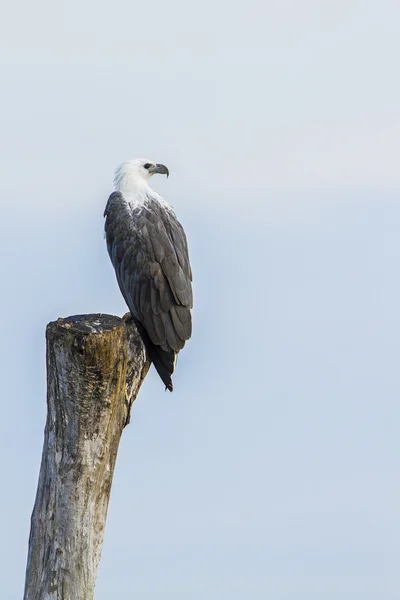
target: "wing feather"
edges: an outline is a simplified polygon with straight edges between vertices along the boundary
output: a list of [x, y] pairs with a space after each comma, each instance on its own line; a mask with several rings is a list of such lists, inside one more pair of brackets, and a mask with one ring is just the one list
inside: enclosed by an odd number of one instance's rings
[[[191, 337], [192, 327], [189, 310], [184, 307], [179, 307], [175, 306], [172, 307], [170, 312], [174, 327], [177, 334], [182, 340], [186, 340]], [[179, 316], [177, 309], [180, 308], [186, 311], [187, 315], [185, 315], [186, 321], [187, 322], [183, 322]]]

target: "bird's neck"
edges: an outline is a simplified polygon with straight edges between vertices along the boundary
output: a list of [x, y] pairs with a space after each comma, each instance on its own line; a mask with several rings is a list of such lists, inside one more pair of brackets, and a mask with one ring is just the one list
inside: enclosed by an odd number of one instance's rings
[[122, 193], [126, 200], [131, 202], [138, 203], [144, 203], [146, 199], [149, 195], [154, 195], [154, 192], [146, 180], [141, 179], [137, 179], [129, 177], [123, 177], [116, 185], [116, 190]]
[[159, 194], [152, 189], [146, 180], [140, 179], [135, 179], [127, 177], [122, 177], [115, 185], [116, 191], [121, 192], [126, 202], [127, 202], [132, 206], [141, 206], [147, 204], [149, 200], [158, 202], [163, 208], [173, 212], [172, 206], [165, 201]]

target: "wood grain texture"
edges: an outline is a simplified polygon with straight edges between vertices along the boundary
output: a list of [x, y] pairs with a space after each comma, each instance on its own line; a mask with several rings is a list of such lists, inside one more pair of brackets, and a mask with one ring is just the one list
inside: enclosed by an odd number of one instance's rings
[[31, 522], [24, 600], [89, 600], [93, 598], [97, 569], [100, 558], [114, 468], [122, 430], [129, 421], [131, 408], [149, 367], [144, 345], [132, 321], [125, 322], [117, 317], [106, 315], [82, 315], [59, 320], [48, 325], [46, 333], [47, 345], [47, 399], [48, 409], [41, 466], [36, 499]]

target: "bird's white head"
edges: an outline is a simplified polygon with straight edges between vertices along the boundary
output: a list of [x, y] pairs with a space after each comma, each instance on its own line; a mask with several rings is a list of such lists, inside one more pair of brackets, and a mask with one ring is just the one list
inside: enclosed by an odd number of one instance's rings
[[147, 187], [150, 179], [154, 174], [165, 174], [169, 177], [169, 170], [165, 165], [154, 162], [148, 159], [135, 159], [124, 162], [120, 165], [115, 172], [114, 181], [116, 191], [117, 190], [127, 194], [132, 193], [144, 187]]

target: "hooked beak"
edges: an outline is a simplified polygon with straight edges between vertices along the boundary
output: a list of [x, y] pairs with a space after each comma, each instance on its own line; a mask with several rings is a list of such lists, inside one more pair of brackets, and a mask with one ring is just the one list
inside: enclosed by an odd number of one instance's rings
[[154, 174], [165, 174], [167, 177], [167, 179], [169, 175], [169, 171], [168, 169], [165, 165], [161, 164], [156, 164], [156, 165], [149, 168], [149, 173]]

